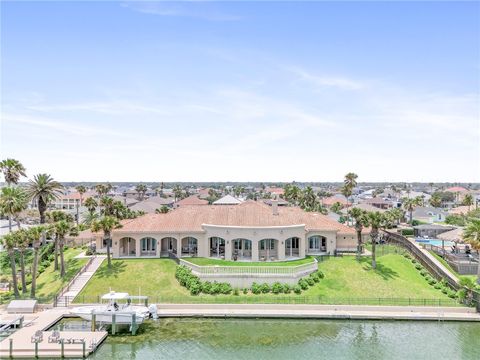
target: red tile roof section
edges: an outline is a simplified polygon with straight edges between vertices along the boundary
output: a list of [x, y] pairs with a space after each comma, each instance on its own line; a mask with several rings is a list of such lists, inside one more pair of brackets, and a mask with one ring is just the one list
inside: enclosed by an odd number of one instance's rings
[[337, 231], [343, 234], [355, 234], [354, 229], [346, 226], [322, 214], [304, 211], [297, 207], [278, 207], [278, 215], [273, 215], [271, 207], [262, 203], [253, 201], [247, 201], [238, 205], [210, 206], [183, 206], [165, 214], [149, 214], [123, 223], [123, 228], [115, 231], [124, 232], [203, 232], [202, 224], [216, 225], [261, 227], [298, 225], [305, 224], [307, 230]]

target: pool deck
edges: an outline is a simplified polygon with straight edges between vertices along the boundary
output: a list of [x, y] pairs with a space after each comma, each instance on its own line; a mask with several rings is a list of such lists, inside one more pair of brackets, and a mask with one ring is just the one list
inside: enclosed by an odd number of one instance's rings
[[[38, 358], [61, 358], [61, 343], [49, 343], [48, 338], [52, 333], [52, 331], [44, 331], [64, 317], [69, 315], [69, 311], [64, 308], [56, 308], [31, 314], [24, 314], [24, 326], [0, 342], [0, 359], [6, 359], [10, 357], [10, 341], [12, 341], [13, 350], [12, 353], [13, 358], [35, 358], [35, 344], [31, 342], [31, 338], [37, 330], [43, 331], [43, 340], [38, 343]], [[74, 331], [60, 331], [60, 337], [66, 339], [78, 339], [85, 338], [85, 355], [87, 356], [96, 349], [91, 347], [92, 341], [99, 345], [109, 334], [105, 331], [98, 331], [94, 332], [88, 331], [84, 332]], [[83, 358], [83, 346], [81, 343], [73, 344], [64, 343], [64, 358]], [[12, 319], [19, 316], [16, 314], [5, 314], [3, 311], [0, 315], [3, 320]]]
[[327, 319], [348, 319], [371, 320], [418, 320], [441, 321], [480, 321], [480, 313], [476, 312], [474, 308], [458, 307], [425, 307], [391, 306], [367, 306], [345, 305], [309, 305], [267, 304], [158, 304], [158, 317], [233, 317], [268, 318], [304, 318]]

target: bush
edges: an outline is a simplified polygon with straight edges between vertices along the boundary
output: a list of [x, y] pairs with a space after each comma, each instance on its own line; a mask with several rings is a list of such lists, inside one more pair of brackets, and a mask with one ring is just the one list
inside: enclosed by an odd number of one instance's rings
[[430, 286], [431, 284], [432, 286], [438, 283], [437, 282], [434, 278], [433, 278], [431, 278], [427, 280]]
[[315, 274], [317, 274], [320, 279], [322, 279], [326, 276], [324, 274], [321, 270], [317, 270], [316, 272], [315, 270]]
[[299, 280], [298, 284], [302, 290], [304, 290], [308, 289], [309, 286], [307, 281], [303, 278]]
[[261, 285], [261, 291], [262, 293], [266, 293], [270, 292], [270, 286], [266, 283], [265, 283]]
[[272, 293], [277, 294], [281, 293], [282, 291], [283, 293], [283, 285], [281, 283], [277, 282], [275, 282], [272, 286], [271, 291], [272, 289]]
[[292, 289], [290, 285], [288, 284], [284, 284], [283, 287], [283, 291], [285, 294], [289, 294], [290, 293]]
[[457, 295], [456, 291], [450, 289], [447, 294], [448, 296], [449, 297], [453, 299], [455, 299]]
[[313, 286], [315, 285], [315, 281], [312, 279], [314, 278], [308, 277], [305, 279], [309, 286]]
[[415, 264], [417, 263], [416, 259], [412, 258], [411, 261], [414, 265]]
[[443, 294], [448, 294], [449, 290], [448, 288], [444, 287], [443, 286], [441, 290]]
[[212, 283], [211, 290], [211, 294], [214, 295], [219, 294], [221, 291], [221, 287], [219, 283], [215, 281]]
[[416, 265], [415, 263], [415, 268], [418, 270], [422, 270], [423, 272], [422, 268], [423, 269], [422, 265], [417, 263]]
[[437, 282], [438, 283], [434, 284], [434, 288], [437, 289], [441, 289], [442, 287], [442, 285], [441, 284]]
[[294, 293], [297, 294], [301, 294], [302, 290], [300, 286], [299, 285], [295, 285], [293, 288]]
[[239, 289], [237, 288], [235, 288], [233, 292], [233, 295], [238, 296], [239, 296]]
[[414, 230], [412, 229], [402, 229], [401, 234], [404, 236], [413, 236], [414, 234]]
[[410, 259], [411, 259], [411, 257], [409, 253], [408, 252], [404, 252], [403, 255], [405, 258]]
[[206, 294], [210, 294], [211, 292], [212, 287], [212, 283], [208, 281], [202, 283], [202, 292]]
[[310, 275], [310, 279], [311, 277], [315, 283], [316, 282], [318, 283], [320, 280], [319, 276], [317, 275], [319, 274], [313, 273]]
[[251, 290], [253, 294], [260, 294], [261, 292], [261, 286], [255, 282], [254, 282], [251, 287]]
[[201, 292], [202, 288], [201, 283], [199, 282], [193, 282], [189, 288], [191, 295], [197, 295]]
[[222, 294], [230, 294], [233, 290], [232, 286], [228, 283], [224, 283], [226, 282], [222, 283], [219, 283], [219, 292]]
[[246, 288], [243, 289], [243, 294], [247, 294], [248, 293], [248, 289]]
[[429, 275], [428, 271], [427, 271], [424, 269], [423, 268], [420, 272], [420, 273], [423, 277], [427, 277]]

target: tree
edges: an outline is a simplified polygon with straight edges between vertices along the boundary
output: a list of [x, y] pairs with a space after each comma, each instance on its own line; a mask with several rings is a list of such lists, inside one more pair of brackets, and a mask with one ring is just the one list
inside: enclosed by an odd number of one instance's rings
[[474, 202], [474, 198], [473, 198], [472, 194], [466, 194], [463, 200], [462, 205], [467, 206], [468, 206], [469, 211]]
[[331, 207], [330, 208], [331, 211], [338, 214], [339, 213], [341, 212], [339, 211], [343, 209], [343, 205], [339, 202], [338, 201], [334, 203], [333, 203]]
[[421, 205], [422, 203], [422, 198], [418, 196], [419, 197], [411, 198], [403, 198], [402, 201], [403, 206], [405, 210], [409, 212], [409, 222], [412, 223], [413, 219], [413, 212], [416, 207]]
[[161, 207], [155, 210], [155, 211], [158, 215], [160, 213], [164, 214], [169, 212], [169, 208], [165, 205], [162, 205]]
[[17, 238], [14, 233], [9, 233], [0, 238], [2, 244], [6, 249], [10, 259], [10, 263], [12, 275], [12, 283], [13, 287], [14, 295], [17, 299], [19, 297], [19, 293], [17, 280], [17, 276], [15, 258], [15, 250], [17, 246]]
[[429, 201], [431, 206], [436, 207], [441, 207], [442, 205], [442, 199], [439, 193], [435, 192], [436, 193], [433, 193]]
[[394, 221], [391, 222], [396, 222], [398, 225], [404, 219], [404, 215], [405, 215], [403, 210], [399, 208], [393, 208], [386, 212], [392, 217], [390, 218]]
[[113, 215], [113, 202], [114, 202], [113, 198], [106, 196], [102, 196], [99, 202], [100, 207], [102, 208], [100, 212], [101, 212], [102, 215], [106, 215], [111, 216]]
[[32, 299], [35, 298], [36, 292], [36, 281], [38, 265], [38, 255], [42, 238], [45, 236], [46, 229], [45, 226], [37, 226], [27, 229], [27, 236], [32, 245], [34, 253], [32, 268], [32, 279], [30, 296]]
[[368, 212], [366, 216], [366, 221], [371, 228], [371, 232], [370, 234], [372, 242], [372, 268], [376, 270], [376, 254], [375, 252], [376, 248], [376, 244], [378, 240], [379, 236], [379, 230], [385, 226], [387, 221], [385, 216], [378, 211], [373, 212]]
[[25, 294], [27, 291], [26, 281], [25, 266], [25, 253], [29, 245], [29, 241], [26, 230], [22, 229], [15, 231], [14, 234], [16, 237], [17, 243], [17, 247], [20, 257], [21, 278], [22, 286], [22, 294]]
[[78, 236], [78, 230], [73, 222], [71, 216], [70, 218], [66, 217], [66, 218], [54, 223], [51, 230], [55, 235], [56, 239], [58, 239], [58, 246], [60, 257], [60, 276], [63, 278], [65, 275], [64, 249], [65, 241], [66, 236]]
[[56, 181], [48, 174], [43, 173], [43, 174], [34, 175], [34, 179], [29, 181], [27, 192], [28, 196], [37, 202], [38, 208], [40, 215], [40, 222], [41, 224], [45, 223], [45, 214], [49, 203], [60, 196], [63, 187], [60, 183]]
[[80, 195], [80, 206], [84, 205], [83, 204], [83, 194], [85, 194], [87, 190], [85, 186], [81, 185], [80, 185], [76, 186], [77, 193], [78, 192]]
[[293, 204], [293, 205], [297, 205], [300, 199], [301, 195], [301, 191], [299, 187], [297, 185], [293, 184], [286, 184], [284, 188], [284, 195], [283, 195], [285, 200]]
[[357, 208], [354, 207], [348, 211], [349, 215], [355, 220], [355, 228], [357, 235], [357, 260], [359, 260], [361, 255], [363, 251], [362, 246], [362, 231], [364, 227], [364, 226], [368, 226], [368, 223], [367, 212], [364, 210]]
[[92, 221], [91, 228], [92, 232], [103, 231], [104, 235], [104, 240], [106, 240], [107, 246], [107, 254], [108, 268], [111, 268], [111, 257], [110, 253], [111, 243], [111, 232], [115, 229], [122, 227], [118, 219], [112, 216], [104, 216], [98, 220]]
[[68, 214], [62, 211], [58, 210], [53, 210], [55, 211], [48, 212], [46, 215], [47, 220], [53, 225], [51, 229], [51, 233], [54, 237], [54, 269], [55, 271], [59, 270], [59, 261], [58, 261], [60, 249], [60, 240], [59, 236], [55, 230], [55, 224], [63, 220], [68, 221], [68, 222], [73, 221], [73, 218]]
[[[23, 189], [19, 187], [14, 187], [8, 186], [1, 188], [0, 194], [0, 213], [8, 216], [9, 224], [9, 232], [13, 231], [12, 230], [12, 219], [18, 217], [19, 214], [27, 208], [28, 204], [28, 199], [27, 195]], [[17, 221], [17, 225], [20, 229], [20, 224], [17, 218]]]
[[[349, 172], [349, 173], [345, 175], [343, 188], [342, 186], [341, 191], [341, 193], [346, 197], [347, 201], [347, 208], [349, 205], [349, 198], [352, 196], [354, 188], [357, 186], [357, 181], [358, 175], [352, 172]], [[348, 216], [347, 218], [347, 225], [348, 223]], [[353, 203], [353, 201], [350, 202]]]
[[6, 182], [9, 187], [12, 184], [17, 184], [21, 176], [26, 176], [26, 170], [24, 166], [17, 160], [8, 158], [0, 162], [0, 170], [3, 174]]
[[96, 200], [92, 197], [86, 198], [85, 205], [89, 213], [93, 216], [98, 206], [98, 204]]
[[[463, 232], [463, 237], [464, 241], [470, 244], [476, 251], [480, 250], [480, 219], [470, 218], [468, 223]], [[478, 268], [477, 283], [480, 284], [480, 265]]]
[[178, 184], [173, 187], [174, 199], [175, 202], [181, 199], [182, 199], [183, 191], [181, 187]]
[[144, 200], [145, 195], [147, 191], [148, 190], [146, 185], [144, 184], [140, 184], [135, 187], [135, 191], [136, 191], [138, 195], [140, 200]]

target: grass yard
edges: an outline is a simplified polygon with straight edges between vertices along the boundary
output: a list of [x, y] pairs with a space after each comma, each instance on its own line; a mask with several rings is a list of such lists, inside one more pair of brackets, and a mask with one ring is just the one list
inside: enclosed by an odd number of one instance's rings
[[45, 300], [51, 301], [54, 297], [77, 273], [88, 261], [88, 259], [73, 259], [76, 255], [80, 254], [83, 250], [79, 248], [69, 248], [64, 252], [64, 257], [66, 265], [66, 274], [64, 279], [61, 279], [59, 271], [54, 271], [54, 262], [42, 273], [37, 278], [37, 284], [36, 297], [42, 298], [42, 302]]
[[204, 258], [200, 257], [184, 258], [184, 260], [188, 261], [195, 264], [203, 266], [212, 266], [216, 265], [225, 266], [282, 266], [296, 266], [313, 262], [314, 258], [310, 256], [305, 257], [307, 258], [302, 259], [287, 261], [265, 262], [253, 262], [231, 261], [218, 259]]
[[[370, 258], [363, 258], [360, 262], [356, 261], [355, 256], [347, 256], [329, 259], [319, 263], [319, 267], [325, 274], [325, 278], [299, 295], [293, 293], [277, 295], [271, 293], [260, 295], [247, 294], [233, 295], [207, 295], [191, 296], [187, 289], [180, 286], [174, 276], [176, 265], [174, 261], [169, 259], [131, 259], [113, 260], [113, 267], [109, 271], [105, 262], [75, 300], [77, 302], [94, 302], [100, 296], [112, 289], [118, 292], [127, 292], [134, 296], [140, 294], [149, 296], [152, 302], [166, 301], [171, 302], [213, 302], [217, 303], [266, 302], [284, 302], [347, 303], [352, 299], [353, 303], [363, 303], [354, 299], [400, 298], [405, 299], [440, 299], [445, 302], [443, 306], [454, 302], [440, 291], [429, 285], [409, 260], [398, 254], [390, 253], [379, 257], [377, 261], [377, 270], [372, 270], [370, 263]], [[382, 304], [401, 304], [394, 301], [386, 300]]]

